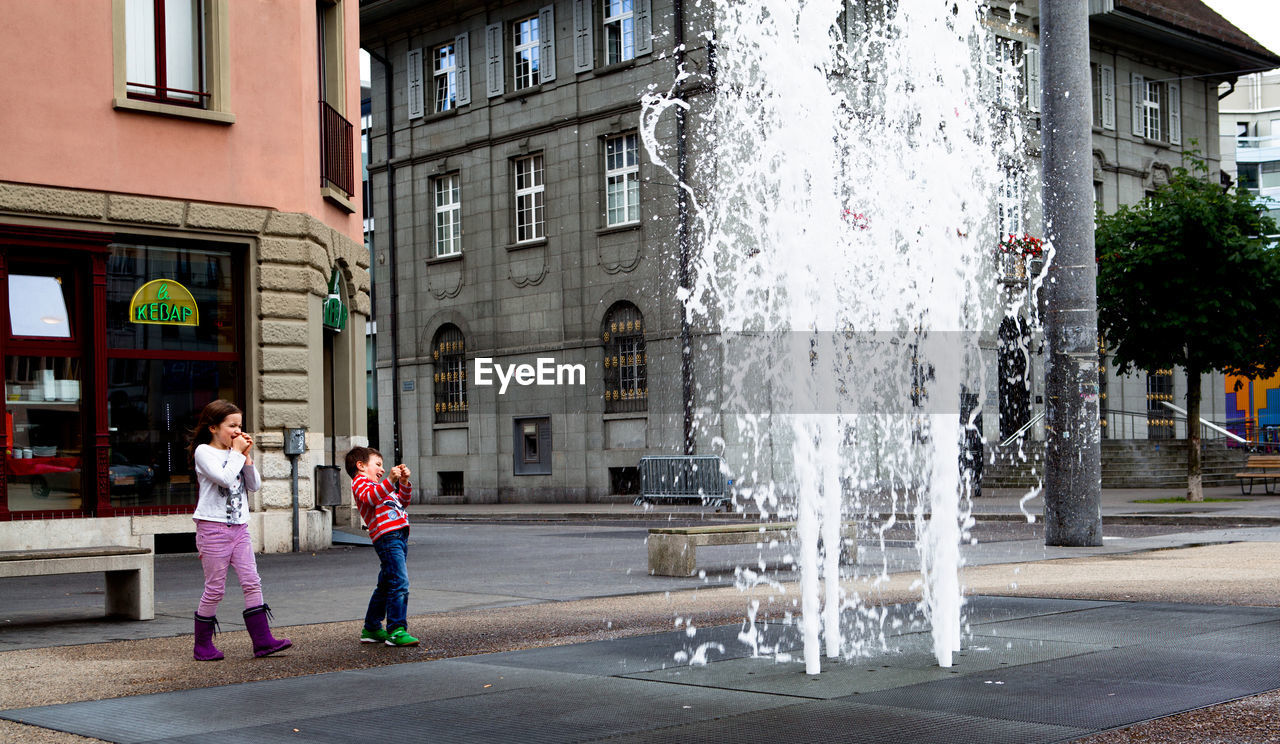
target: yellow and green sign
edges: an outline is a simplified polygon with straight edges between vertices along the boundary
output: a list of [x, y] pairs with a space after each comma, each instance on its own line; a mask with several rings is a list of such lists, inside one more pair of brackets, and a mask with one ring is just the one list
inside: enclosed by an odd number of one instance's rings
[[157, 279], [142, 285], [135, 293], [130, 303], [129, 314], [131, 322], [150, 324], [192, 326], [199, 326], [198, 308], [195, 299], [188, 289], [176, 281], [165, 279]]

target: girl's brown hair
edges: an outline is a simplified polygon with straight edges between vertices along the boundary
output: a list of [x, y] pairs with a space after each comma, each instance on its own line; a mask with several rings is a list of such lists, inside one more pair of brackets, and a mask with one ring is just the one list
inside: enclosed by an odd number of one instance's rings
[[217, 427], [229, 416], [233, 414], [242, 414], [242, 410], [228, 400], [218, 399], [206, 405], [200, 414], [195, 428], [189, 437], [190, 441], [188, 451], [190, 465], [194, 470], [194, 453], [197, 447], [202, 444], [210, 444], [212, 440], [212, 434], [209, 427]]

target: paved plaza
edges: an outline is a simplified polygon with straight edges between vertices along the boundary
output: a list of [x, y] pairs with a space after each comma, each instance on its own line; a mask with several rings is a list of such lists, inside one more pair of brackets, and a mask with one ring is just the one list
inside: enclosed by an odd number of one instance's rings
[[[696, 509], [577, 505], [414, 507], [411, 614], [425, 641], [415, 655], [391, 656], [405, 650], [362, 647], [351, 639], [377, 567], [371, 548], [353, 544], [318, 553], [260, 556], [260, 568], [277, 621], [298, 635], [336, 639], [301, 643], [275, 660], [234, 660], [239, 599], [228, 597], [223, 622], [228, 661], [213, 665], [172, 658], [189, 652], [190, 608], [200, 584], [199, 565], [191, 554], [157, 556], [157, 620], [127, 623], [101, 618], [101, 596], [92, 576], [6, 580], [0, 610], [0, 664], [39, 665], [46, 656], [94, 658], [94, 665], [118, 664], [149, 647], [195, 683], [176, 691], [52, 694], [58, 705], [16, 705], [7, 701], [43, 698], [10, 691], [0, 718], [29, 725], [0, 732], [47, 733], [56, 741], [169, 742], [665, 741], [1056, 742], [1280, 688], [1280, 604], [1273, 585], [1248, 573], [1280, 550], [1280, 499], [1162, 505], [1135, 504], [1159, 492], [1108, 492], [1104, 508], [1107, 539], [1103, 548], [1047, 549], [1037, 527], [1018, 517], [1017, 494], [993, 495], [976, 505], [978, 545], [966, 548], [966, 637], [952, 668], [935, 662], [927, 626], [913, 603], [887, 604], [855, 660], [824, 660], [820, 676], [805, 675], [796, 627], [779, 611], [757, 625], [763, 656], [740, 640], [747, 600], [733, 589], [733, 564], [762, 559], [750, 545], [706, 551], [707, 575], [680, 580], [646, 575], [645, 525], [717, 519]], [[542, 613], [606, 617], [626, 627], [629, 609], [655, 602], [710, 603], [731, 608], [719, 623], [677, 628], [682, 609], [633, 634], [565, 645], [558, 622], [488, 653], [469, 653], [472, 636], [451, 622], [490, 612], [492, 634]], [[906, 539], [859, 543], [860, 571], [884, 566], [906, 592], [917, 559]], [[1201, 569], [1201, 576], [1159, 576], [1160, 562], [1180, 558]], [[372, 664], [318, 661], [332, 646], [344, 653], [382, 654]], [[780, 584], [796, 579], [781, 553], [763, 558]], [[1232, 574], [1259, 583], [1248, 595]], [[1137, 601], [1122, 601], [1132, 580]], [[282, 671], [293, 663], [309, 673]]]

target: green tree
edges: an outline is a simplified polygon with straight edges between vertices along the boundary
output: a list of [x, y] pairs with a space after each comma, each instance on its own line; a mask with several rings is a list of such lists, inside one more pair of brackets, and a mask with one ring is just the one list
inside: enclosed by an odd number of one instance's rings
[[1224, 188], [1209, 178], [1206, 164], [1195, 150], [1186, 156], [1192, 168], [1177, 168], [1169, 182], [1144, 201], [1098, 217], [1095, 242], [1098, 260], [1098, 327], [1114, 350], [1114, 361], [1120, 371], [1182, 367], [1187, 375], [1188, 450], [1188, 501], [1202, 501], [1200, 434], [1201, 374], [1212, 370], [1255, 378], [1272, 376], [1280, 367], [1280, 251], [1269, 245], [1265, 236], [1276, 234], [1276, 224], [1245, 190]]

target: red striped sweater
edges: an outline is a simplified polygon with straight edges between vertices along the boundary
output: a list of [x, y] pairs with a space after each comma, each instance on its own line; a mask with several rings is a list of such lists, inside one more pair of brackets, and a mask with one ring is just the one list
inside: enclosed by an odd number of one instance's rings
[[353, 496], [360, 514], [368, 529], [370, 539], [376, 541], [384, 534], [403, 528], [407, 529], [409, 525], [408, 515], [404, 508], [410, 503], [412, 492], [412, 485], [408, 480], [403, 480], [393, 486], [388, 478], [380, 482], [375, 482], [361, 474], [357, 474], [352, 482]]

